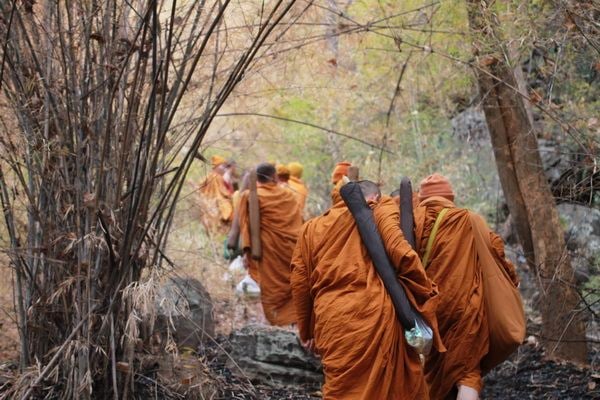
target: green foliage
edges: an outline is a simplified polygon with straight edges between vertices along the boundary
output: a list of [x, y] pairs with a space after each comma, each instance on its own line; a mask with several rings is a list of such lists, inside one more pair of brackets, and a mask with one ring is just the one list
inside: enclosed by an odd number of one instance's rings
[[[478, 105], [477, 86], [469, 63], [473, 57], [465, 1], [445, 0], [435, 3], [415, 0], [401, 1], [381, 1], [357, 0], [348, 5], [338, 4], [344, 17], [333, 17], [321, 8], [313, 8], [303, 22], [310, 22], [289, 32], [298, 43], [305, 37], [323, 37], [320, 41], [279, 57], [260, 74], [248, 78], [242, 89], [251, 92], [268, 89], [270, 95], [237, 101], [232, 107], [311, 123], [356, 137], [378, 146], [385, 146], [385, 151], [305, 125], [273, 119], [250, 117], [235, 119], [228, 124], [252, 138], [244, 149], [232, 140], [231, 154], [247, 166], [264, 158], [281, 162], [300, 161], [305, 165], [305, 179], [311, 188], [309, 203], [314, 210], [323, 210], [329, 202], [329, 176], [335, 163], [344, 159], [361, 166], [361, 176], [382, 182], [384, 193], [397, 186], [401, 174], [411, 176], [415, 187], [422, 178], [435, 171], [446, 174], [457, 188], [457, 202], [493, 217], [502, 198], [491, 148], [487, 142], [465, 143], [452, 134], [451, 119], [468, 106]], [[591, 80], [596, 53], [570, 30], [558, 40], [555, 2], [540, 0], [529, 2], [495, 2], [495, 11], [502, 25], [497, 27], [516, 50], [519, 62], [526, 66], [527, 80], [545, 101], [551, 98], [555, 104], [548, 106], [553, 115], [568, 122], [579, 131], [574, 136], [565, 135], [562, 125], [536, 111], [536, 117], [544, 135], [556, 137], [573, 152], [579, 151], [573, 137], [584, 143], [591, 143], [599, 128], [591, 122], [600, 104], [600, 85]], [[405, 69], [397, 94], [396, 83], [405, 64]], [[356, 23], [369, 29], [356, 29], [351, 33], [343, 33], [357, 27]], [[326, 38], [332, 32], [339, 32], [339, 36]], [[541, 48], [545, 54], [533, 56]]]

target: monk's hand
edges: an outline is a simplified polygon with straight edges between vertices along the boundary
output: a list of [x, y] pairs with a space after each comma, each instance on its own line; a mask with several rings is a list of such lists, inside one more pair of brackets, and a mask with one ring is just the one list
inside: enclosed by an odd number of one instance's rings
[[301, 343], [304, 348], [308, 351], [314, 354], [316, 353], [316, 350], [314, 338], [306, 341], [302, 341]]
[[245, 251], [244, 251], [242, 259], [243, 259], [243, 265], [246, 270], [250, 269], [249, 268], [250, 262], [250, 253]]

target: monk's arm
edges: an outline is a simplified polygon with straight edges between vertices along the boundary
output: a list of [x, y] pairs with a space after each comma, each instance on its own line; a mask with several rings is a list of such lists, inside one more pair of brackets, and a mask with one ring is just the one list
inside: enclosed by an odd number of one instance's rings
[[312, 326], [311, 321], [313, 313], [313, 303], [310, 291], [310, 283], [309, 268], [306, 261], [309, 257], [306, 234], [307, 226], [305, 225], [300, 234], [293, 253], [291, 263], [291, 271], [290, 282], [292, 291], [293, 301], [296, 313], [299, 335], [302, 341], [305, 342], [313, 338]]
[[[373, 210], [375, 221], [382, 238], [389, 258], [393, 265], [398, 269], [402, 265], [415, 265], [419, 268], [403, 268], [403, 271], [398, 270], [398, 274], [405, 278], [418, 282], [422, 281], [425, 275], [423, 267], [417, 254], [406, 240], [400, 228], [400, 216], [399, 209], [395, 202], [390, 198], [386, 196], [377, 204]], [[417, 276], [407, 276], [406, 271]]]
[[506, 258], [505, 252], [504, 243], [501, 237], [490, 230], [490, 240], [495, 253], [496, 257], [501, 261], [502, 265], [510, 277], [515, 286], [518, 286], [519, 280], [516, 270], [515, 266]]

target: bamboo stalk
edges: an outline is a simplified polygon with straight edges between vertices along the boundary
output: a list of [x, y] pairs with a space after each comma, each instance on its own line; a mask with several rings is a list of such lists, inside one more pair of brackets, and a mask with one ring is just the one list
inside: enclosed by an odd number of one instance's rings
[[[4, 158], [26, 205], [26, 228], [22, 234], [24, 245], [20, 245], [5, 174], [0, 170], [0, 195], [11, 242], [10, 254], [15, 267], [16, 291], [23, 368], [33, 359], [42, 361], [41, 371], [23, 397], [32, 397], [52, 371], [60, 385], [63, 397], [91, 398], [91, 393], [115, 398], [132, 396], [134, 370], [123, 387], [119, 387], [115, 366], [121, 356], [133, 357], [131, 344], [125, 337], [125, 323], [134, 306], [123, 290], [141, 278], [143, 269], [155, 268], [157, 260], [170, 260], [164, 251], [186, 175], [215, 116], [250, 67], [260, 48], [295, 2], [280, 0], [266, 12], [256, 36], [234, 56], [226, 52], [224, 18], [233, 3], [203, 0], [178, 9], [176, 1], [129, 2], [123, 5], [112, 0], [102, 3], [45, 0], [29, 9], [16, 1], [0, 5], [1, 12], [14, 14], [4, 35], [0, 85], [19, 124], [23, 151], [9, 152]], [[182, 106], [194, 82], [206, 82], [196, 89], [200, 100], [194, 103], [203, 118], [186, 125], [186, 129], [172, 129], [172, 122], [194, 118]], [[169, 12], [168, 24], [161, 26], [162, 11]], [[10, 140], [0, 140], [1, 149], [11, 148]], [[183, 14], [184, 26], [175, 22]], [[37, 7], [44, 13], [36, 19]], [[90, 351], [93, 343], [100, 351]]]

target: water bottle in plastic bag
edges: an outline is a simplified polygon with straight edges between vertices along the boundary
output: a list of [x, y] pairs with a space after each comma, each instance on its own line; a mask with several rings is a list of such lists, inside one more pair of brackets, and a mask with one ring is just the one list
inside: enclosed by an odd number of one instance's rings
[[409, 330], [405, 331], [405, 337], [409, 345], [417, 350], [418, 353], [423, 356], [427, 356], [430, 352], [432, 347], [433, 341], [433, 331], [422, 318], [415, 318], [415, 327]]
[[235, 290], [236, 294], [249, 298], [256, 298], [260, 297], [260, 288], [256, 281], [255, 282], [248, 273], [237, 285]]

